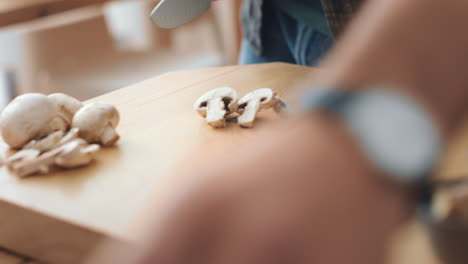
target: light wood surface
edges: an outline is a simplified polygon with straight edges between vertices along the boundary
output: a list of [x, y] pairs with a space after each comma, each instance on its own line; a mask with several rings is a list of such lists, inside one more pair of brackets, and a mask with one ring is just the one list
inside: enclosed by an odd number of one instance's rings
[[17, 23], [25, 22], [39, 18], [73, 9], [90, 5], [103, 3], [110, 0], [0, 0], [0, 27], [11, 25]]
[[[158, 188], [170, 171], [176, 167], [179, 161], [196, 150], [203, 149], [203, 145], [216, 141], [232, 142], [233, 138], [247, 136], [257, 130], [242, 130], [234, 125], [227, 131], [214, 130], [205, 124], [202, 118], [193, 111], [193, 104], [200, 95], [211, 89], [223, 86], [234, 86], [242, 96], [255, 88], [270, 87], [276, 90], [283, 96], [287, 94], [293, 81], [310, 74], [311, 70], [303, 67], [278, 64], [257, 66], [216, 68], [168, 74], [97, 98], [93, 100], [115, 104], [121, 112], [121, 123], [117, 129], [122, 137], [116, 148], [106, 149], [99, 154], [97, 162], [89, 167], [77, 170], [60, 172], [45, 177], [37, 177], [21, 180], [4, 169], [0, 170], [0, 215], [5, 216], [0, 227], [0, 245], [51, 263], [77, 263], [104, 237], [112, 237], [133, 239], [132, 227], [137, 215], [147, 206], [146, 202]], [[53, 249], [59, 243], [61, 250]], [[259, 128], [263, 122], [258, 122]]]
[[[0, 245], [52, 264], [77, 264], [104, 238], [112, 238], [124, 241], [133, 241], [135, 237], [135, 225], [147, 206], [149, 200], [154, 200], [155, 193], [159, 193], [170, 172], [179, 166], [181, 161], [189, 155], [215, 143], [222, 147], [252, 135], [276, 116], [263, 113], [255, 129], [245, 130], [232, 123], [226, 130], [215, 130], [205, 124], [203, 119], [193, 111], [192, 105], [199, 96], [211, 89], [224, 86], [236, 88], [241, 96], [254, 89], [268, 87], [277, 91], [286, 101], [294, 91], [295, 81], [314, 74], [315, 69], [283, 64], [266, 64], [251, 66], [236, 66], [171, 73], [119, 90], [91, 100], [115, 104], [121, 112], [121, 123], [118, 128], [121, 140], [116, 148], [106, 149], [99, 154], [97, 162], [86, 168], [60, 172], [50, 175], [21, 180], [2, 169], [0, 175]], [[417, 254], [413, 259], [432, 259], [427, 240], [419, 224], [412, 224], [413, 228], [403, 231], [394, 242], [399, 249], [392, 252], [391, 264], [412, 263], [401, 261], [408, 258], [408, 254]], [[467, 169], [466, 162], [448, 165], [458, 173]], [[448, 156], [452, 160], [458, 160], [460, 155], [466, 155], [462, 148], [455, 144], [460, 152], [453, 152]], [[419, 254], [407, 249], [417, 244]], [[461, 166], [458, 170], [452, 166]]]

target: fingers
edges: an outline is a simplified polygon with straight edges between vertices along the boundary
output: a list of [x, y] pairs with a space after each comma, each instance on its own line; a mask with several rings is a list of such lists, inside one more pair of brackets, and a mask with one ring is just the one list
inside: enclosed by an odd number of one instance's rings
[[163, 211], [168, 212], [155, 221], [153, 228], [148, 234], [144, 244], [149, 246], [145, 248], [144, 252], [138, 261], [131, 264], [168, 263], [172, 264], [183, 263], [207, 263], [206, 260], [212, 252], [215, 244], [215, 234], [222, 233], [223, 223], [226, 214], [231, 208], [230, 192], [228, 188], [224, 188], [222, 184], [218, 183], [205, 183], [197, 187], [194, 187], [179, 198], [174, 198], [172, 203]]
[[202, 263], [207, 263], [206, 259], [212, 251], [214, 234], [219, 232], [219, 225], [222, 214], [230, 207], [221, 191], [222, 188], [217, 189], [207, 185], [202, 188], [198, 187], [192, 187], [184, 193], [178, 193], [176, 197], [172, 197], [171, 202], [166, 204], [166, 208], [161, 208], [163, 213], [154, 218], [146, 233], [138, 246], [132, 246], [114, 241], [108, 242], [97, 251], [97, 254], [86, 264], [152, 264], [156, 263], [167, 264], [189, 263], [193, 264]]
[[213, 259], [208, 263], [217, 264], [259, 264], [294, 263], [301, 264], [303, 259], [301, 250], [304, 248], [299, 244], [301, 235], [300, 229], [294, 216], [288, 209], [278, 211], [278, 207], [284, 208], [278, 199], [272, 199], [265, 197], [259, 197], [247, 196], [244, 200], [234, 204], [230, 211], [230, 213], [224, 221], [225, 227], [222, 233], [222, 237], [218, 237], [218, 242], [213, 251]]

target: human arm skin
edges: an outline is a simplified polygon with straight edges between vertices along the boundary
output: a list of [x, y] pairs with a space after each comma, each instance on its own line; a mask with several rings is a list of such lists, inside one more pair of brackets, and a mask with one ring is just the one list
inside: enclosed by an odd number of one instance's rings
[[414, 96], [426, 105], [432, 113], [442, 129], [446, 137], [450, 136], [467, 112], [468, 104], [468, 35], [466, 31], [468, 2], [455, 0], [443, 1], [407, 0], [372, 0], [365, 6], [362, 14], [355, 20], [350, 29], [343, 37], [325, 63], [326, 70], [320, 81], [324, 84], [330, 86], [365, 87], [382, 84], [398, 88]]

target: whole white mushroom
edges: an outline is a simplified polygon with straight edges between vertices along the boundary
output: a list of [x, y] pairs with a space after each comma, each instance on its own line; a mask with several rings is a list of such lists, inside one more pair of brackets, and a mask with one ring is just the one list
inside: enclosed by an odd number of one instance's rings
[[84, 139], [89, 143], [96, 143], [106, 147], [113, 146], [118, 141], [120, 137], [115, 129], [120, 120], [119, 112], [113, 105], [102, 103], [98, 103], [94, 102], [83, 106], [75, 115], [72, 122], [72, 128], [79, 128], [79, 136]]
[[61, 113], [66, 120], [71, 127], [72, 120], [75, 114], [83, 105], [79, 100], [71, 96], [61, 93], [55, 93], [48, 96], [58, 107], [59, 112]]
[[0, 117], [0, 126], [3, 139], [11, 148], [19, 148], [34, 139], [38, 139], [48, 135], [55, 131], [65, 131], [69, 125], [67, 122], [59, 112], [58, 107], [51, 99], [44, 95], [36, 93], [29, 93], [17, 97], [4, 109]]

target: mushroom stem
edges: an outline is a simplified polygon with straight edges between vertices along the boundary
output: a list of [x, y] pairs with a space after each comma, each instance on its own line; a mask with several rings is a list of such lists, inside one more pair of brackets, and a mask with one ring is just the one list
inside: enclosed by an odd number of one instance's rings
[[101, 142], [103, 146], [108, 147], [112, 146], [118, 141], [120, 137], [112, 126], [108, 125], [103, 129], [103, 131], [101, 135]]
[[207, 123], [211, 126], [215, 128], [220, 128], [225, 127], [226, 123], [225, 118], [230, 114], [237, 110], [237, 94], [235, 90], [231, 88], [227, 87], [223, 87], [212, 90], [206, 93], [198, 99], [195, 103], [194, 108], [202, 117], [206, 118]]
[[79, 133], [79, 129], [77, 128], [73, 128], [57, 143], [57, 147], [63, 146], [64, 145], [78, 138]]
[[244, 128], [249, 128], [253, 127], [256, 116], [259, 111], [268, 109], [272, 108], [278, 113], [283, 110], [280, 108], [287, 106], [276, 93], [272, 90], [268, 88], [263, 88], [252, 91], [239, 100], [239, 106], [237, 111], [240, 115], [238, 118], [239, 125]]
[[224, 118], [227, 113], [224, 102], [222, 98], [218, 97], [211, 100], [208, 104], [206, 110], [206, 120], [209, 125], [215, 128], [220, 128], [225, 127], [225, 120]]
[[257, 114], [260, 109], [261, 104], [260, 100], [251, 100], [245, 107], [242, 112], [242, 113], [243, 114], [238, 117], [238, 121], [241, 127], [246, 128], [252, 128]]

